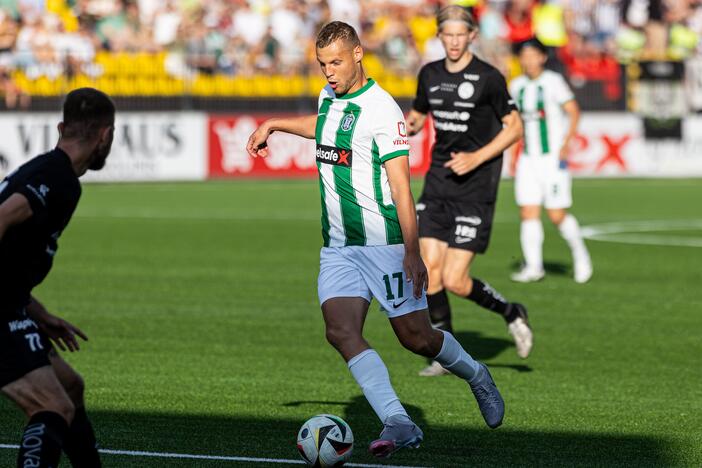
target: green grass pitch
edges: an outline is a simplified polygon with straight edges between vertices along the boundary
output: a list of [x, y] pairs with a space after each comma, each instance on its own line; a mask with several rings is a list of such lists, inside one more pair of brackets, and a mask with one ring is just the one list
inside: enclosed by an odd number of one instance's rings
[[[352, 463], [376, 463], [365, 451], [381, 428], [339, 356], [326, 344], [316, 294], [320, 233], [318, 183], [312, 180], [157, 184], [87, 185], [74, 220], [62, 237], [54, 271], [35, 293], [50, 309], [81, 327], [91, 338], [80, 353], [67, 356], [87, 381], [87, 403], [101, 444], [104, 448], [197, 454], [298, 459], [295, 441], [298, 426], [316, 413], [334, 413], [348, 420], [357, 439]], [[475, 263], [474, 274], [529, 307], [536, 342], [531, 358], [519, 360], [501, 319], [459, 298], [451, 297], [457, 336], [473, 356], [488, 363], [507, 403], [504, 425], [493, 432], [484, 425], [466, 383], [451, 376], [429, 379], [416, 376], [424, 361], [401, 348], [376, 303], [372, 305], [364, 332], [388, 365], [395, 389], [415, 420], [424, 428], [426, 439], [419, 450], [398, 452], [388, 463], [431, 466], [702, 466], [702, 305], [701, 248], [589, 241], [596, 273], [590, 284], [578, 285], [572, 282], [569, 252], [555, 229], [545, 222], [547, 278], [538, 284], [517, 285], [507, 278], [520, 260], [517, 213], [510, 181], [502, 184], [490, 250]], [[575, 213], [583, 225], [656, 221], [655, 239], [702, 239], [701, 180], [579, 180], [575, 182]], [[259, 464], [103, 455], [105, 467], [154, 467], [266, 466]], [[0, 443], [17, 444], [24, 418], [6, 399], [0, 399]], [[15, 450], [0, 450], [0, 467], [14, 467]]]

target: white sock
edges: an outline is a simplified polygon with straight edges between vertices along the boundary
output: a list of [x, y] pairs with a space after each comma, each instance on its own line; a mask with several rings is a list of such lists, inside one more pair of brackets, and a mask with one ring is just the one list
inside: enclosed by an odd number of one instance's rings
[[540, 219], [530, 219], [521, 221], [520, 237], [521, 245], [526, 266], [530, 271], [543, 271], [543, 263], [542, 250], [544, 238], [544, 233], [542, 224]]
[[376, 351], [372, 349], [368, 349], [355, 356], [348, 361], [348, 366], [353, 376], [361, 388], [367, 400], [381, 421], [382, 423], [390, 416], [398, 414], [403, 415], [408, 417], [406, 412], [392, 386], [387, 368]]
[[576, 218], [571, 214], [567, 214], [558, 227], [561, 234], [564, 239], [570, 247], [574, 262], [584, 261], [589, 262], [590, 260], [588, 252], [581, 234], [579, 224]]
[[440, 363], [443, 367], [451, 372], [455, 375], [470, 382], [476, 375], [480, 368], [478, 362], [473, 359], [462, 347], [452, 334], [442, 330], [439, 330], [444, 334], [444, 338], [441, 350], [434, 360]]

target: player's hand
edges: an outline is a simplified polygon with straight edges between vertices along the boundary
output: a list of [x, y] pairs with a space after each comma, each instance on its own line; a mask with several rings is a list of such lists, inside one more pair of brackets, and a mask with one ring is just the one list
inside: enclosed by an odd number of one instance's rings
[[559, 158], [559, 169], [562, 170], [568, 170], [569, 164], [567, 159], [565, 159], [561, 158], [560, 160]]
[[474, 170], [484, 162], [478, 155], [476, 152], [450, 152], [451, 160], [445, 163], [444, 166], [449, 168], [456, 174], [460, 176], [464, 175]]
[[267, 157], [268, 155], [267, 139], [271, 133], [265, 123], [256, 129], [251, 135], [248, 140], [246, 148], [249, 155], [253, 157]]
[[428, 273], [419, 253], [410, 252], [406, 252], [403, 262], [403, 266], [406, 276], [406, 282], [413, 282], [413, 294], [415, 298], [419, 299], [428, 286]]
[[420, 122], [420, 120], [417, 116], [411, 113], [406, 117], [407, 130], [408, 136], [413, 136], [417, 134], [422, 130], [422, 126], [423, 122]]
[[70, 323], [58, 317], [47, 313], [38, 321], [38, 326], [60, 350], [74, 352], [80, 349], [79, 343], [77, 337], [82, 338], [85, 342], [89, 338], [78, 328]]

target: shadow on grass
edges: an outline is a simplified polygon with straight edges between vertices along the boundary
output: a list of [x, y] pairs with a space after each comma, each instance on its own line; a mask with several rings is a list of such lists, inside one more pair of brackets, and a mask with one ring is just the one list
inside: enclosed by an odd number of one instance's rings
[[[548, 275], [563, 276], [570, 276], [572, 272], [572, 269], [570, 264], [559, 262], [554, 262], [544, 261], [544, 270]], [[510, 269], [515, 272], [521, 269], [524, 265], [524, 263], [517, 261], [515, 261], [510, 263]]]
[[[514, 343], [504, 338], [500, 338], [485, 336], [482, 333], [474, 331], [455, 331], [454, 334], [456, 338], [471, 356], [480, 361], [488, 361], [498, 356], [506, 350], [514, 347]], [[529, 366], [524, 364], [494, 364], [488, 363], [489, 367], [496, 367], [512, 369], [518, 372], [532, 372], [533, 369]]]
[[[677, 448], [670, 442], [659, 438], [607, 434], [512, 430], [507, 426], [494, 431], [481, 427], [453, 427], [431, 426], [427, 424], [422, 409], [406, 404], [409, 413], [424, 430], [425, 440], [420, 449], [398, 452], [389, 462], [393, 464], [445, 467], [472, 466], [668, 466]], [[296, 434], [303, 420], [209, 415], [184, 415], [126, 412], [90, 411], [101, 446], [111, 449], [166, 452], [210, 455], [276, 458], [298, 460], [295, 445]], [[343, 417], [353, 429], [356, 445], [352, 461], [358, 463], [379, 463], [366, 453], [366, 447], [377, 435], [381, 427], [375, 415], [363, 397], [359, 396], [348, 402], [328, 401], [295, 401], [276, 404], [285, 407], [309, 407], [309, 416], [320, 413], [333, 413]], [[104, 467], [147, 467], [286, 466], [279, 464], [223, 461], [160, 459], [119, 455], [103, 455]], [[17, 444], [22, 423], [21, 414], [0, 403], [0, 443]], [[14, 466], [14, 450], [0, 450], [0, 466]], [[270, 408], [275, 411], [275, 403]]]

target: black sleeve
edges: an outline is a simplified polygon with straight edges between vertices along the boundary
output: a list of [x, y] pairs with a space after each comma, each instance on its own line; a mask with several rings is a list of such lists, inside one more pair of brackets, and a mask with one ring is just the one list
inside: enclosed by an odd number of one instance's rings
[[512, 98], [509, 93], [505, 79], [499, 71], [495, 70], [492, 74], [488, 82], [488, 92], [490, 105], [491, 105], [496, 116], [500, 119], [507, 115], [513, 110], [518, 111], [515, 101]]
[[430, 109], [426, 90], [427, 70], [424, 66], [420, 71], [418, 79], [417, 90], [416, 96], [413, 102], [412, 108], [417, 111], [424, 114], [428, 113]]
[[53, 212], [67, 210], [69, 204], [67, 198], [71, 198], [70, 191], [71, 193], [70, 184], [54, 171], [50, 170], [40, 170], [30, 175], [18, 184], [16, 192], [21, 194], [27, 198], [33, 213], [33, 217], [37, 220], [45, 219], [50, 209]]

